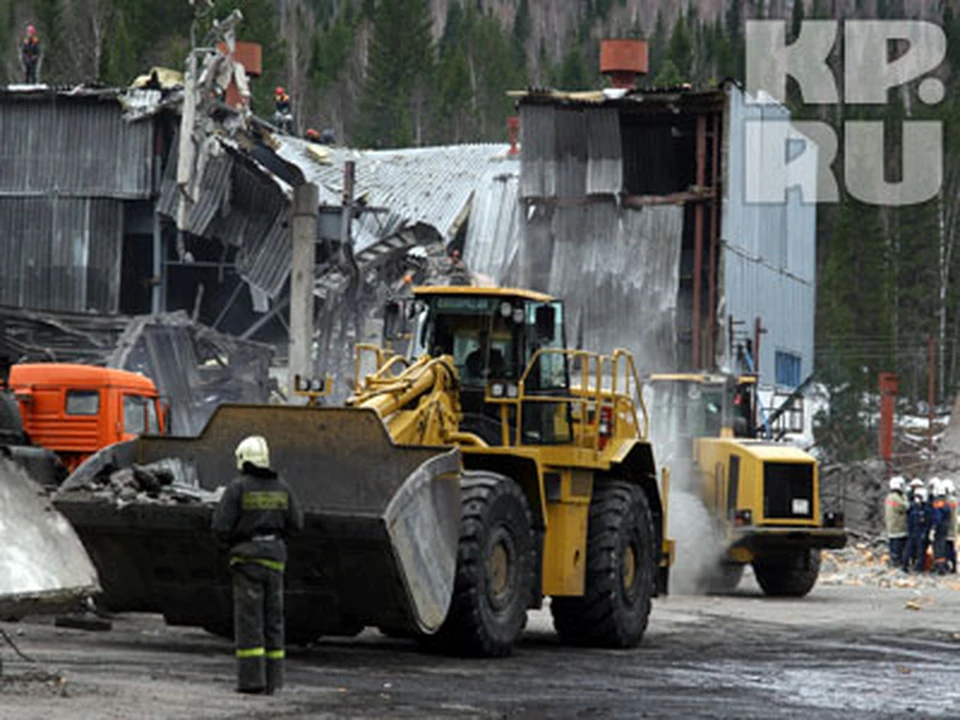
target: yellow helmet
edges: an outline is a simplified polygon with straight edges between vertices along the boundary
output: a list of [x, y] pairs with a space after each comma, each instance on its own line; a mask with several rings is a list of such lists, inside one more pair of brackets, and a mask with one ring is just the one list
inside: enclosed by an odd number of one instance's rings
[[254, 466], [266, 470], [270, 470], [269, 447], [264, 437], [256, 435], [247, 437], [240, 442], [236, 448], [235, 452], [237, 464], [237, 468], [242, 471], [245, 463], [249, 463]]

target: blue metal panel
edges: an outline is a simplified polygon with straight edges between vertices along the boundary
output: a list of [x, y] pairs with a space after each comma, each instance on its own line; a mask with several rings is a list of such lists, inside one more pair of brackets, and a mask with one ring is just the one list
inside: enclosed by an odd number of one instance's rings
[[[791, 191], [784, 203], [766, 204], [748, 202], [745, 194], [747, 170], [751, 162], [758, 168], [759, 158], [747, 157], [745, 126], [748, 121], [765, 118], [783, 120], [789, 117], [786, 109], [778, 105], [749, 105], [739, 87], [730, 85], [728, 89], [728, 112], [725, 122], [726, 145], [724, 194], [721, 233], [723, 255], [720, 300], [724, 313], [719, 320], [725, 323], [729, 314], [752, 330], [755, 318], [760, 317], [766, 330], [760, 341], [759, 365], [761, 385], [770, 386], [776, 382], [776, 352], [788, 353], [799, 357], [801, 379], [813, 370], [814, 341], [816, 240], [816, 204], [800, 201], [797, 191]], [[730, 348], [725, 348], [726, 363], [733, 366]]]

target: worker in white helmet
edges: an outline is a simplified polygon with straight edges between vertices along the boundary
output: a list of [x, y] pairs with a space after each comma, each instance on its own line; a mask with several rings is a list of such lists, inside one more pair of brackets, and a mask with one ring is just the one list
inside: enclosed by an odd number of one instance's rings
[[902, 569], [906, 572], [924, 572], [925, 556], [927, 543], [926, 539], [929, 535], [929, 507], [927, 501], [928, 493], [921, 480], [920, 486], [915, 488], [911, 496], [907, 517], [908, 533], [907, 542], [904, 550]]
[[273, 694], [282, 687], [284, 651], [284, 573], [287, 554], [285, 542], [289, 535], [303, 528], [303, 515], [296, 498], [288, 486], [271, 467], [267, 441], [260, 435], [243, 439], [235, 449], [236, 464], [240, 474], [228, 485], [213, 517], [213, 529], [225, 544], [230, 544], [230, 565], [233, 577], [234, 619], [239, 692]]
[[945, 495], [946, 485], [945, 480], [937, 478], [932, 490], [930, 504], [931, 509], [930, 518], [931, 531], [933, 543], [933, 571], [939, 575], [947, 574], [948, 564], [947, 536], [950, 519], [950, 509]]
[[956, 488], [953, 479], [944, 479], [945, 496], [949, 510], [949, 517], [947, 529], [947, 562], [948, 572], [953, 573], [957, 573], [956, 552], [957, 508]]
[[908, 503], [904, 493], [906, 485], [905, 479], [901, 476], [893, 476], [889, 482], [889, 492], [885, 500], [884, 517], [889, 549], [890, 564], [895, 567], [901, 567], [903, 563], [903, 552], [907, 539], [907, 517]]

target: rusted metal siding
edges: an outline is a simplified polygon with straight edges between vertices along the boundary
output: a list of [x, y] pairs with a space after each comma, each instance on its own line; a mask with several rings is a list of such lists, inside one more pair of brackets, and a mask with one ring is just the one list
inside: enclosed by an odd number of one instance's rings
[[121, 107], [114, 97], [77, 97], [51, 93], [40, 95], [10, 94], [0, 95], [0, 196], [43, 195], [54, 192], [61, 196], [73, 196], [139, 199], [151, 197], [152, 187], [153, 121], [129, 123], [123, 120]]
[[48, 310], [118, 312], [123, 219], [122, 202], [110, 199], [53, 197], [0, 197], [0, 304]]

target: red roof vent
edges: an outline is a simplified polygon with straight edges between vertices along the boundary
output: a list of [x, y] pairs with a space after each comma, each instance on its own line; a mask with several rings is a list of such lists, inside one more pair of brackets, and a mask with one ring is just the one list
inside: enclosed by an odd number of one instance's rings
[[601, 41], [600, 64], [600, 72], [610, 78], [613, 88], [634, 89], [637, 76], [648, 74], [648, 45], [646, 41], [634, 39], [607, 39]]

